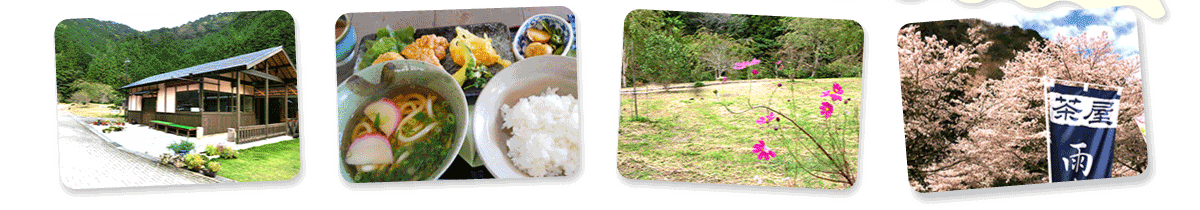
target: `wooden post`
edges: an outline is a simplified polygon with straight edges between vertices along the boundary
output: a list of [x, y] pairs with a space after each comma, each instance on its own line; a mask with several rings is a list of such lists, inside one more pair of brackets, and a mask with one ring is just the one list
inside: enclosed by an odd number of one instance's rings
[[290, 111], [289, 106], [289, 102], [288, 104], [289, 97], [287, 93], [289, 91], [290, 87], [285, 81], [284, 85], [284, 89], [285, 93], [283, 99], [283, 107], [284, 120], [285, 124], [284, 127], [286, 131], [285, 132], [286, 135], [291, 135], [291, 131], [290, 126], [291, 126], [291, 122], [289, 118]]
[[236, 95], [236, 103], [237, 110], [234, 110], [236, 119], [235, 127], [234, 132], [234, 142], [238, 142], [235, 140], [241, 136], [237, 135], [241, 128], [241, 119], [242, 121], [241, 114], [244, 109], [243, 104], [241, 100], [242, 93], [244, 89], [241, 85], [242, 76], [242, 72], [236, 72], [237, 76], [236, 77], [237, 83], [235, 97]]
[[[269, 98], [270, 84], [270, 79], [264, 78], [265, 84], [264, 94], [265, 98], [264, 101], [264, 112], [265, 124], [263, 125], [269, 125], [270, 123], [270, 109], [269, 104], [270, 96]], [[269, 64], [264, 66], [266, 66], [266, 72], [269, 72]]]
[[283, 108], [284, 119], [289, 119], [290, 109], [289, 110], [288, 96], [287, 91], [289, 91], [290, 87], [291, 86], [286, 83], [284, 83], [285, 94], [284, 95], [283, 100], [284, 110]]
[[204, 101], [205, 98], [204, 93], [204, 88], [205, 84], [204, 79], [203, 77], [200, 77], [199, 83], [199, 91], [198, 89], [199, 101], [200, 109], [199, 111], [202, 117], [205, 110], [205, 106]]

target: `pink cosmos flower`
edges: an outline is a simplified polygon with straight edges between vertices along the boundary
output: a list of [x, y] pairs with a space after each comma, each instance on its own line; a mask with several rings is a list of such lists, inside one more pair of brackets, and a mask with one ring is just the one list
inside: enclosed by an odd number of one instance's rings
[[831, 93], [830, 89], [825, 91], [821, 93], [823, 94], [819, 97], [831, 97], [829, 98], [833, 101], [840, 101], [842, 100], [842, 96], [836, 93]]
[[759, 140], [759, 143], [754, 145], [753, 148], [753, 153], [757, 153], [757, 157], [761, 160], [768, 161], [772, 158], [777, 156], [778, 155], [764, 144], [766, 143], [762, 140]]
[[751, 74], [757, 75], [759, 72], [759, 70], [755, 69], [754, 68], [751, 72], [753, 73]]
[[780, 65], [782, 61], [781, 60], [776, 62], [777, 66], [779, 63]]
[[723, 76], [719, 78], [721, 79], [720, 80], [723, 82], [725, 82], [727, 78]]
[[835, 82], [833, 85], [833, 92], [840, 95], [840, 94], [844, 94], [844, 91], [841, 85]]
[[827, 119], [831, 117], [833, 113], [833, 106], [831, 103], [827, 102], [822, 102], [822, 104], [820, 107], [820, 115]]
[[770, 122], [776, 118], [776, 116], [772, 113], [774, 112], [768, 112], [768, 115], [761, 117], [755, 122], [758, 124], [765, 124]]

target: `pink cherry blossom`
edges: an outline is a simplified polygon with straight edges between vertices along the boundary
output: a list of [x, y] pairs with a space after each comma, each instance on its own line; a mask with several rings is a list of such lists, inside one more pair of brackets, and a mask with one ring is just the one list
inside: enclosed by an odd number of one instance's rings
[[753, 148], [753, 153], [757, 153], [757, 158], [761, 160], [768, 161], [772, 158], [777, 156], [776, 152], [771, 150], [770, 149], [770, 148], [766, 146], [765, 141], [759, 139], [759, 143], [754, 145]]
[[827, 119], [831, 117], [833, 113], [833, 106], [831, 103], [827, 102], [822, 102], [822, 105], [818, 108], [820, 108], [820, 115]]
[[[931, 192], [992, 187], [997, 185], [996, 180], [1030, 180], [1034, 183], [1046, 182], [1045, 171], [1022, 169], [1032, 160], [1045, 159], [1044, 136], [1045, 127], [1029, 126], [1039, 124], [1042, 119], [1026, 117], [1044, 115], [1045, 107], [1028, 105], [1044, 101], [1043, 88], [1035, 78], [1044, 77], [1103, 85], [1122, 86], [1119, 127], [1115, 135], [1112, 177], [1137, 176], [1146, 166], [1146, 145], [1132, 117], [1143, 113], [1142, 81], [1131, 76], [1140, 70], [1140, 59], [1135, 56], [1124, 58], [1112, 50], [1112, 44], [1103, 33], [1099, 36], [1058, 37], [1054, 40], [1035, 40], [1027, 43], [1028, 50], [1015, 52], [1015, 56], [1009, 60], [1000, 62], [1004, 78], [987, 80], [980, 84], [973, 82], [973, 77], [963, 70], [982, 66], [981, 57], [991, 43], [986, 40], [981, 28], [972, 28], [966, 32], [971, 40], [952, 45], [940, 37], [922, 34], [913, 27], [905, 27], [898, 36], [902, 96], [904, 113], [922, 113], [904, 116], [906, 141], [910, 148], [928, 148], [908, 153], [934, 151], [949, 154], [940, 161], [907, 165], [910, 170], [932, 172], [908, 178], [914, 189], [923, 192]], [[1037, 145], [1044, 145], [1039, 151], [1025, 149]], [[954, 137], [929, 135], [952, 132]], [[965, 96], [952, 96], [950, 92], [963, 92]]]

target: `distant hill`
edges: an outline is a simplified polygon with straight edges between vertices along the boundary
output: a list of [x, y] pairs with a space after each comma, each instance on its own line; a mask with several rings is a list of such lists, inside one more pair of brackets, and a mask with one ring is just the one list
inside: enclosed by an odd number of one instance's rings
[[295, 63], [295, 32], [293, 19], [286, 11], [270, 11], [230, 12], [204, 16], [179, 26], [140, 32], [120, 23], [93, 19], [71, 19], [60, 22], [55, 31], [56, 75], [59, 98], [64, 100], [72, 91], [69, 84], [79, 81], [102, 83], [117, 88], [146, 77], [281, 45]]
[[241, 15], [246, 15], [246, 18], [253, 18], [262, 13], [263, 12], [226, 12], [213, 15], [208, 15], [204, 17], [170, 29], [171, 30], [182, 39], [192, 39], [201, 37], [209, 33], [218, 31], [223, 28]]
[[976, 82], [981, 82], [984, 78], [998, 79], [1002, 78], [1004, 74], [999, 68], [1003, 66], [1005, 62], [1015, 57], [1017, 51], [1024, 51], [1029, 50], [1027, 43], [1034, 40], [1041, 42], [1045, 40], [1037, 31], [1030, 29], [1025, 29], [1015, 26], [1008, 26], [990, 23], [979, 19], [961, 19], [955, 20], [914, 23], [903, 26], [906, 27], [913, 25], [918, 26], [917, 30], [924, 36], [936, 35], [940, 39], [947, 40], [948, 44], [953, 45], [971, 42], [966, 31], [975, 26], [983, 26], [982, 33], [986, 35], [986, 40], [994, 42], [985, 54], [981, 55], [981, 67], [971, 72], [977, 78]]
[[110, 43], [116, 42], [122, 37], [139, 33], [138, 31], [126, 25], [110, 21], [106, 21], [89, 18], [84, 19], [71, 19], [62, 21], [56, 28], [56, 41], [62, 39], [83, 48], [87, 53], [93, 53], [106, 50], [105, 47]]

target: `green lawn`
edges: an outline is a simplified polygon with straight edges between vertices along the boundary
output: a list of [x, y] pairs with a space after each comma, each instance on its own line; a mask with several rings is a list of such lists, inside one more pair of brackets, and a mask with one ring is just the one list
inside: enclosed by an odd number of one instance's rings
[[[820, 139], [824, 145], [838, 145], [837, 149], [847, 152], [852, 167], [857, 162], [858, 110], [861, 94], [861, 78], [837, 78], [833, 79], [807, 79], [791, 82], [784, 80], [758, 80], [752, 83], [716, 85], [695, 89], [682, 89], [638, 95], [638, 117], [633, 116], [633, 95], [621, 95], [621, 118], [619, 127], [618, 170], [625, 177], [630, 179], [814, 188], [843, 189], [847, 186], [802, 175], [801, 169], [819, 170], [816, 155], [803, 148], [814, 146], [808, 138], [800, 138], [800, 132], [787, 126], [777, 132], [774, 126], [760, 125], [754, 122], [766, 112], [760, 109], [740, 114], [732, 113], [725, 109], [726, 104], [735, 111], [745, 110], [748, 97], [752, 104], [769, 106], [789, 115], [810, 133]], [[820, 97], [822, 91], [830, 89], [835, 81], [844, 87], [845, 97], [852, 98], [851, 103], [835, 102], [835, 117], [828, 120], [819, 116], [819, 104], [829, 99]], [[769, 161], [758, 160], [751, 147], [759, 140], [764, 140], [779, 156]], [[756, 175], [764, 180], [762, 184], [756, 183]], [[719, 100], [712, 90], [722, 93]], [[783, 87], [777, 87], [782, 81]]]
[[271, 181], [289, 180], [295, 177], [299, 172], [301, 163], [300, 156], [300, 146], [298, 138], [259, 146], [241, 150], [239, 150], [238, 158], [234, 159], [213, 159], [212, 161], [220, 162], [222, 170], [218, 172], [218, 175], [240, 182]]

